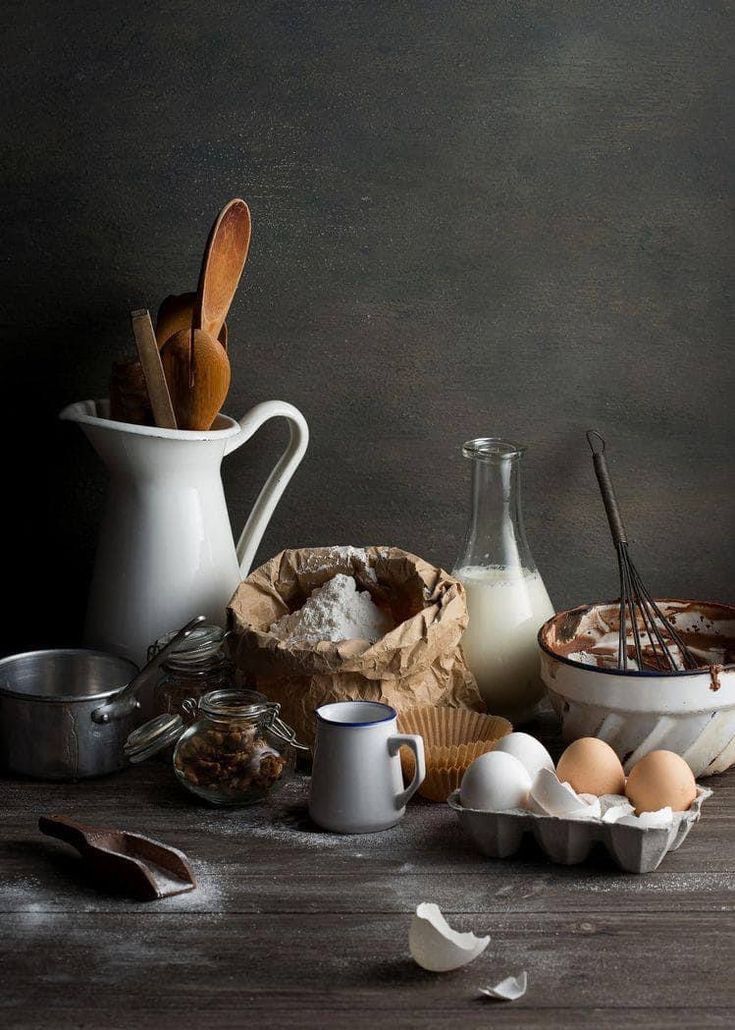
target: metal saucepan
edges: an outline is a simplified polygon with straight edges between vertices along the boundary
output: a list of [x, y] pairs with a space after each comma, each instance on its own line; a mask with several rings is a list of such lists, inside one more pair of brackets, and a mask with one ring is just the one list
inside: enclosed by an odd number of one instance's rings
[[43, 780], [69, 780], [102, 775], [120, 770], [127, 764], [123, 750], [125, 740], [138, 721], [138, 692], [146, 685], [169, 651], [178, 645], [205, 619], [199, 615], [177, 633], [139, 673], [133, 662], [106, 653], [80, 649], [60, 649], [22, 653], [0, 660], [0, 758], [11, 771]]

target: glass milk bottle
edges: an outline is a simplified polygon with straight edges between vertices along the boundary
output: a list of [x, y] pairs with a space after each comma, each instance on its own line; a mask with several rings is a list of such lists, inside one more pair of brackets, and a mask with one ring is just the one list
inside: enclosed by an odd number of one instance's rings
[[543, 693], [536, 636], [540, 626], [555, 612], [532, 556], [523, 527], [520, 488], [520, 463], [525, 448], [501, 439], [481, 438], [464, 443], [463, 456], [472, 462], [471, 514], [464, 546], [453, 573], [466, 587], [469, 623], [462, 640], [464, 654], [490, 712], [507, 716], [516, 721], [528, 718]]

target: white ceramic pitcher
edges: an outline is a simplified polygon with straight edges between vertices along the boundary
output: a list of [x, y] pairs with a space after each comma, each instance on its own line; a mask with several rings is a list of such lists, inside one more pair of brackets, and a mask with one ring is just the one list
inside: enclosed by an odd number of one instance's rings
[[[385, 703], [368, 701], [331, 702], [316, 709], [317, 726], [308, 811], [313, 821], [324, 829], [345, 834], [377, 832], [395, 825], [405, 815], [405, 806], [426, 777], [423, 739], [420, 735], [397, 733], [397, 712]], [[414, 753], [415, 770], [412, 782], [404, 790], [399, 751], [401, 746], [408, 746]]]
[[[306, 450], [309, 432], [303, 415], [288, 402], [270, 401], [256, 405], [238, 422], [220, 413], [210, 431], [180, 431], [111, 421], [107, 402], [86, 400], [66, 407], [59, 417], [79, 424], [109, 469], [111, 476], [88, 604], [85, 634], [86, 644], [143, 663], [148, 646], [159, 637], [182, 626], [194, 616], [203, 613], [209, 620], [224, 626], [225, 608], [241, 579], [247, 575], [271, 515]], [[273, 417], [284, 417], [290, 425], [290, 441], [262, 488], [235, 548], [220, 473], [222, 458], [248, 441], [262, 424]]]

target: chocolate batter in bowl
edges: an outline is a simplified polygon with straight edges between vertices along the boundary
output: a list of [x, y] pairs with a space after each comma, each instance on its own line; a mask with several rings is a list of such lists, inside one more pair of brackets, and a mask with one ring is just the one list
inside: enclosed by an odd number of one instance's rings
[[589, 604], [555, 614], [538, 632], [542, 677], [555, 710], [561, 719], [564, 738], [570, 741], [587, 735], [604, 739], [616, 750], [627, 772], [648, 751], [664, 748], [682, 755], [697, 777], [722, 772], [735, 762], [735, 605], [668, 599], [658, 601], [665, 616], [673, 622], [687, 646], [701, 661], [700, 669], [671, 671], [650, 666], [645, 647], [643, 668], [632, 662], [632, 633], [628, 644], [629, 666], [625, 671], [618, 669], [618, 602]]

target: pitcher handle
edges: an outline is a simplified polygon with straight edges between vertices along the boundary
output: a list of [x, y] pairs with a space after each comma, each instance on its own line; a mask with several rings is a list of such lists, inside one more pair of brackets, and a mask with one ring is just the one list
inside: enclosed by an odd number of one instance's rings
[[289, 442], [267, 479], [257, 498], [238, 541], [236, 551], [242, 579], [246, 578], [263, 535], [275, 508], [307, 449], [309, 436], [306, 420], [299, 410], [289, 403], [281, 401], [267, 401], [256, 405], [239, 420], [240, 433], [228, 439], [225, 445], [225, 454], [229, 454], [250, 439], [265, 422], [275, 417], [283, 417], [288, 421], [290, 432]]
[[407, 788], [395, 797], [395, 809], [402, 809], [413, 795], [424, 780], [426, 772], [425, 767], [424, 742], [420, 734], [395, 734], [388, 738], [388, 749], [391, 756], [397, 755], [401, 746], [407, 746], [413, 751], [415, 759], [415, 770], [413, 779]]

